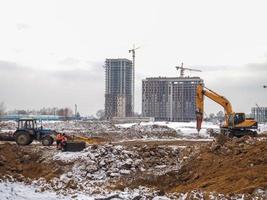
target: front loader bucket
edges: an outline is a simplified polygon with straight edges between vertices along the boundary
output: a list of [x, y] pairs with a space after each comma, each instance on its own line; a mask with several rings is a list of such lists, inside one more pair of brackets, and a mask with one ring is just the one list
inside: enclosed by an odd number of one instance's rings
[[86, 143], [82, 141], [68, 141], [63, 148], [64, 151], [75, 152], [81, 151], [86, 148]]

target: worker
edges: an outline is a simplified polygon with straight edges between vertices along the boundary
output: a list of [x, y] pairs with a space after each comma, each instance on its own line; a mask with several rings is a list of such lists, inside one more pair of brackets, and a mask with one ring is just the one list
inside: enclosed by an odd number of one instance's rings
[[67, 143], [67, 138], [64, 132], [62, 135], [61, 142], [61, 146], [62, 150], [64, 150]]
[[61, 146], [62, 137], [63, 137], [62, 133], [58, 133], [56, 136], [56, 141], [57, 149], [61, 150], [59, 149], [63, 148]]

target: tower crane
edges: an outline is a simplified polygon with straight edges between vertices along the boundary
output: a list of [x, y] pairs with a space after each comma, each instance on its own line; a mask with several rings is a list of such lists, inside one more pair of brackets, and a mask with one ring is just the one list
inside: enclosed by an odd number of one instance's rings
[[200, 72], [202, 71], [197, 69], [185, 68], [183, 65], [183, 63], [181, 63], [181, 66], [176, 66], [176, 69], [179, 70], [180, 68], [180, 77], [184, 77], [184, 72], [185, 70], [192, 71]]
[[129, 50], [129, 53], [132, 53], [132, 61], [133, 65], [132, 70], [133, 79], [132, 92], [133, 96], [132, 94], [132, 112], [134, 115], [134, 106], [135, 94], [134, 96], [135, 90], [135, 51], [141, 47], [135, 47], [135, 45], [133, 45], [133, 48]]

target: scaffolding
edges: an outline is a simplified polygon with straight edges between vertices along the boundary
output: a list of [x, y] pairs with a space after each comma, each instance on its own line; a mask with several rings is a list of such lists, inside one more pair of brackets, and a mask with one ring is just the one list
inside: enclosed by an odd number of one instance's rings
[[133, 76], [132, 61], [123, 58], [121, 59], [106, 59], [105, 64], [105, 115], [107, 119], [111, 119], [113, 117], [128, 117], [132, 116], [132, 105], [133, 89], [132, 91], [133, 85]]
[[172, 121], [183, 121], [183, 122], [195, 120], [195, 116], [196, 104], [195, 105], [196, 88], [198, 84], [204, 81], [198, 77], [157, 77], [155, 78], [147, 78], [142, 81], [142, 115], [145, 117], [153, 117], [157, 120]]

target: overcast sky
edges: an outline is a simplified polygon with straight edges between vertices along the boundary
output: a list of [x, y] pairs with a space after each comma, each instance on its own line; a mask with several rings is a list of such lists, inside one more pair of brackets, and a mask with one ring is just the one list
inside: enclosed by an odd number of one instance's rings
[[[198, 75], [203, 78], [206, 86], [223, 95], [231, 101], [235, 111], [250, 112], [250, 108], [257, 103], [261, 106], [267, 106], [267, 89], [263, 89], [262, 85], [267, 84], [267, 1], [225, 0], [221, 1], [211, 0], [192, 1], [164, 0], [160, 1], [152, 0], [94, 0], [71, 0], [15, 1], [0, 1], [0, 102], [4, 101], [8, 109], [36, 109], [44, 107], [70, 107], [74, 109], [74, 103], [78, 104], [78, 110], [84, 115], [94, 114], [99, 109], [104, 109], [104, 71], [103, 67], [105, 58], [131, 57], [127, 50], [134, 44], [142, 47], [136, 51], [136, 110], [141, 113], [141, 80], [146, 77], [161, 76], [178, 76], [175, 66], [184, 61], [185, 66], [201, 69], [201, 73], [186, 73], [186, 75]], [[217, 112], [222, 109], [212, 101], [206, 100], [206, 113]]]

